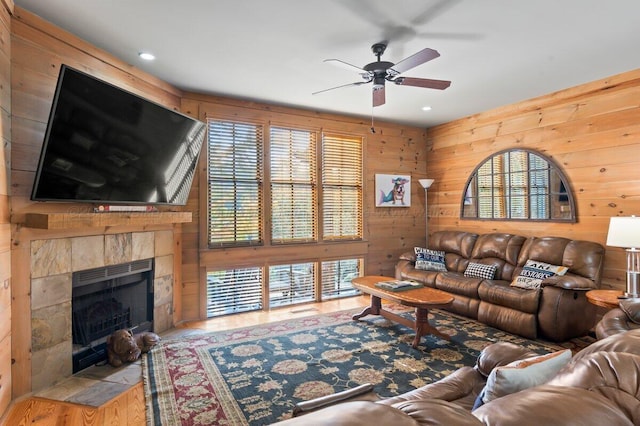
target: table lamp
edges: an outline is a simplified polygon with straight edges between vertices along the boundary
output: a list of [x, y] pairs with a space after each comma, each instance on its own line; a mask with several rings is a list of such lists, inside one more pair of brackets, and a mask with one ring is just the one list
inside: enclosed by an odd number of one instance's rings
[[631, 298], [640, 298], [640, 217], [631, 216], [629, 217], [614, 217], [610, 218], [607, 240], [606, 244], [609, 246], [626, 248], [627, 264], [626, 289], [625, 296]]
[[434, 179], [419, 179], [419, 182], [424, 189], [425, 191], [425, 247], [429, 248], [428, 243], [428, 235], [429, 237], [428, 228], [428, 220], [427, 197], [427, 191], [430, 186], [434, 183]]

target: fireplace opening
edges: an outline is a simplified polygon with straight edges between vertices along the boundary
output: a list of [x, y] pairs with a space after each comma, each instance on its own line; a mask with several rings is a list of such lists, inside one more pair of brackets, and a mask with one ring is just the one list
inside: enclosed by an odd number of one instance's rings
[[106, 340], [109, 335], [118, 329], [131, 329], [135, 332], [153, 331], [153, 258], [129, 263], [76, 272], [72, 276], [72, 308], [73, 374], [95, 364], [107, 360]]

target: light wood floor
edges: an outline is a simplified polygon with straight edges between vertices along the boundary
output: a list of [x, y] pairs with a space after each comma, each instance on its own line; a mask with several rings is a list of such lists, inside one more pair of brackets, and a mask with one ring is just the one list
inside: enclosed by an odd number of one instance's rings
[[[54, 426], [104, 426], [146, 426], [144, 394], [142, 382], [139, 381], [100, 406], [93, 406], [37, 396], [23, 397], [16, 401], [0, 421], [1, 425], [14, 426], [21, 425]], [[314, 315], [348, 309], [365, 307], [369, 305], [369, 296], [359, 296], [320, 303], [300, 305], [269, 311], [263, 311], [232, 315], [203, 321], [183, 322], [162, 337], [178, 335], [191, 331], [219, 331]], [[41, 395], [52, 395], [56, 392], [45, 392]]]

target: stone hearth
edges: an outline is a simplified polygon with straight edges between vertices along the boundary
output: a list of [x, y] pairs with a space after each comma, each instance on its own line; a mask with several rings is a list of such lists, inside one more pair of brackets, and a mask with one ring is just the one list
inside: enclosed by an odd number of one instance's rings
[[155, 232], [139, 232], [54, 239], [34, 240], [31, 244], [31, 299], [32, 351], [32, 391], [38, 391], [72, 375], [72, 342], [71, 317], [72, 273], [89, 269], [152, 258], [155, 260], [154, 277], [154, 331], [159, 333], [173, 327], [173, 231], [157, 231]]

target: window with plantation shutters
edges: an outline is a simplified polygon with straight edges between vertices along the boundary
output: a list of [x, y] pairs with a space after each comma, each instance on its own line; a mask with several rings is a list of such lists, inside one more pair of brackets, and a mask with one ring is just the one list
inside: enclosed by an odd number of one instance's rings
[[258, 245], [263, 243], [262, 208], [263, 193], [262, 188], [262, 153], [263, 141], [262, 126], [253, 124], [231, 122], [227, 121], [208, 120], [208, 239], [209, 247], [217, 247], [247, 245]]
[[[204, 254], [202, 265], [206, 272], [206, 315], [211, 317], [255, 310], [269, 309], [359, 294], [350, 281], [363, 273], [362, 249], [351, 244], [343, 250], [342, 243], [363, 239], [363, 138], [332, 133], [320, 135], [318, 130], [269, 124], [265, 121], [233, 121], [210, 116], [208, 120], [208, 158], [206, 180], [206, 207], [208, 252]], [[201, 182], [204, 187], [205, 174], [201, 173]], [[310, 248], [315, 245], [323, 248], [316, 251]]]
[[362, 259], [343, 259], [345, 260], [326, 261], [322, 262], [321, 296], [323, 300], [354, 295], [360, 293], [352, 286], [352, 280], [360, 275]]
[[362, 139], [358, 138], [324, 134], [322, 138], [322, 194], [323, 240], [353, 240], [362, 238], [363, 217], [362, 208], [362, 182], [363, 178], [362, 145]]
[[206, 290], [207, 294], [207, 317], [211, 317], [229, 314], [258, 310], [262, 308], [262, 269], [257, 267], [249, 268], [211, 271], [207, 273], [207, 286]]
[[316, 133], [311, 131], [275, 127], [271, 127], [269, 142], [271, 207], [271, 244], [277, 244], [311, 242], [317, 240], [316, 231], [317, 216], [316, 212], [317, 198], [316, 159]]

